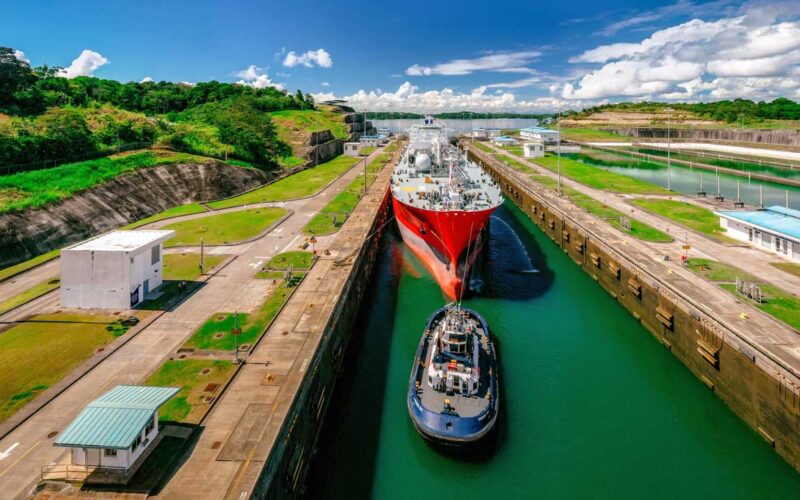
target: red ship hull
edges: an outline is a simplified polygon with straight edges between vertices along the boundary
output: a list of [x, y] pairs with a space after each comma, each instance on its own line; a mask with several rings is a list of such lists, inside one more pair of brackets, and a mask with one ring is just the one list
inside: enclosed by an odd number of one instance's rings
[[462, 296], [469, 271], [487, 239], [489, 218], [497, 207], [479, 211], [441, 211], [429, 210], [404, 204], [393, 197], [393, 207], [404, 243], [420, 258], [435, 278], [445, 294], [452, 299], [458, 299]]

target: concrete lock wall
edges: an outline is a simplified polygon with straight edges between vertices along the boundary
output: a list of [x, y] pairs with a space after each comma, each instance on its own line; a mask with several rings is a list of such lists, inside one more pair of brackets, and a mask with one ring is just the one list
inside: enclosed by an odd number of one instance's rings
[[95, 252], [87, 250], [72, 250], [66, 249], [61, 254], [61, 282], [60, 291], [62, 307], [71, 308], [129, 309], [130, 301], [129, 270], [130, 266], [127, 254], [123, 252]]
[[747, 345], [726, 343], [725, 339], [738, 338], [723, 325], [692, 307], [629, 258], [592, 236], [590, 232], [545, 199], [522, 187], [505, 170], [509, 168], [494, 163], [473, 151], [473, 155], [500, 185], [508, 199], [516, 205], [579, 266], [624, 307], [672, 353], [795, 468], [800, 471], [800, 396], [795, 382], [778, 373], [770, 373], [757, 364], [757, 359], [763, 355]]
[[360, 306], [370, 282], [372, 270], [378, 255], [381, 236], [389, 216], [389, 192], [387, 188], [373, 220], [366, 234], [374, 235], [364, 243], [354, 258], [352, 268], [331, 316], [328, 321], [316, 352], [308, 364], [309, 368], [296, 397], [284, 420], [283, 425], [251, 496], [255, 498], [267, 498], [278, 499], [302, 497], [305, 478], [311, 458], [322, 428], [322, 424], [348, 344], [358, 333], [353, 330]]

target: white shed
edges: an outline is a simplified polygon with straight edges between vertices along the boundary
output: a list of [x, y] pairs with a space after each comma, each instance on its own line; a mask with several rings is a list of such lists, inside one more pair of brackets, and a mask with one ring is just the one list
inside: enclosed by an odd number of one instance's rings
[[540, 142], [527, 142], [523, 144], [523, 156], [526, 158], [536, 158], [544, 156], [544, 144]]
[[163, 283], [163, 242], [174, 236], [175, 232], [170, 230], [137, 230], [133, 231], [115, 231], [66, 248], [61, 253], [61, 306], [68, 308], [128, 310], [144, 300], [146, 296]]

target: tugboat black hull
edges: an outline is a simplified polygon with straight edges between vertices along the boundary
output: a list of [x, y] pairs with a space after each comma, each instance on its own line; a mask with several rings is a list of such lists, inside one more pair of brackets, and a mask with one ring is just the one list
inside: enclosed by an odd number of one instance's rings
[[[484, 371], [479, 395], [464, 397], [451, 393], [423, 393], [427, 391], [433, 391], [427, 384], [426, 370], [432, 338], [429, 334], [437, 321], [442, 317], [450, 306], [446, 306], [434, 313], [428, 321], [426, 329], [416, 353], [414, 366], [410, 375], [407, 403], [409, 414], [415, 427], [422, 437], [435, 444], [454, 447], [471, 445], [483, 440], [495, 429], [499, 407], [499, 382], [496, 356], [487, 325], [484, 319], [474, 311], [463, 308], [464, 314], [469, 315], [482, 325], [482, 331], [486, 338], [481, 339], [485, 348], [485, 356], [482, 356], [480, 369]], [[445, 401], [446, 408], [434, 406], [439, 402], [437, 396]]]

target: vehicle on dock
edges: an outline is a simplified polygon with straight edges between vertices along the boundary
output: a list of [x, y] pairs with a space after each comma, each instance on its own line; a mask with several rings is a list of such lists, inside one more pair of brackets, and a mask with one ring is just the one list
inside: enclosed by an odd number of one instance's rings
[[411, 127], [409, 131], [409, 142], [392, 174], [391, 185], [394, 212], [404, 242], [426, 265], [446, 295], [452, 299], [461, 300], [469, 276], [469, 271], [487, 240], [490, 215], [504, 202], [500, 188], [482, 167], [468, 159], [467, 155], [449, 142], [446, 128], [431, 117], [426, 117], [422, 123]]
[[413, 423], [422, 436], [434, 443], [448, 445], [465, 445], [477, 442], [489, 434], [495, 426], [499, 405], [499, 376], [495, 349], [486, 320], [476, 312], [452, 303], [435, 312], [429, 319], [417, 350], [409, 382], [407, 406]]

